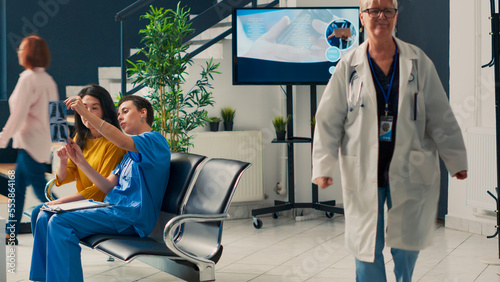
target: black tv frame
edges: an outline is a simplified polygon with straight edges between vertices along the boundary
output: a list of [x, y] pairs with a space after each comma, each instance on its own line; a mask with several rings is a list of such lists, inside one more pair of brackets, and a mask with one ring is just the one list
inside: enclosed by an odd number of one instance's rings
[[[272, 81], [243, 81], [239, 78], [241, 75], [238, 70], [238, 66], [242, 60], [256, 60], [254, 59], [242, 58], [237, 56], [237, 36], [238, 36], [236, 15], [238, 10], [300, 10], [317, 9], [321, 10], [334, 9], [354, 9], [358, 11], [357, 14], [359, 14], [359, 6], [339, 6], [333, 7], [286, 7], [260, 8], [251, 7], [239, 8], [233, 9], [232, 18], [232, 28], [233, 32], [232, 43], [232, 73], [233, 85], [326, 85], [331, 77], [330, 73], [326, 74], [323, 79], [296, 81], [283, 79]], [[287, 71], [295, 72], [299, 67], [290, 68], [290, 62], [267, 62], [264, 60], [260, 60], [263, 69], [270, 73]], [[325, 62], [315, 62], [306, 63], [299, 68], [301, 73], [318, 72], [317, 67], [327, 67], [336, 66], [338, 62], [323, 61]], [[363, 32], [361, 28], [361, 23], [358, 16], [357, 20], [358, 24], [357, 45], [350, 48], [351, 50], [360, 45], [363, 41]]]

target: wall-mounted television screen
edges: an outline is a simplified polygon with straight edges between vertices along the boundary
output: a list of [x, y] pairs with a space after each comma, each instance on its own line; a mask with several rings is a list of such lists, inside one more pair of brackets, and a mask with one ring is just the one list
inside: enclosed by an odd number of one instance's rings
[[301, 8], [243, 8], [235, 9], [232, 16], [233, 34], [233, 84], [256, 84], [260, 85], [287, 84], [326, 84], [334, 70], [337, 63], [343, 56], [358, 46], [360, 41], [359, 26], [359, 7], [309, 7]]

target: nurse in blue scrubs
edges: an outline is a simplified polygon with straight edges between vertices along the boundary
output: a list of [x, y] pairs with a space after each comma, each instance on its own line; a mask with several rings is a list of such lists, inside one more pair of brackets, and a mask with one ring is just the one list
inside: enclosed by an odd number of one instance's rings
[[108, 193], [104, 201], [110, 203], [109, 207], [82, 210], [57, 214], [44, 211], [39, 214], [34, 232], [34, 242], [30, 274], [30, 280], [41, 281], [83, 281], [83, 273], [81, 263], [81, 251], [79, 240], [90, 235], [102, 233], [145, 237], [153, 231], [160, 212], [163, 197], [168, 182], [170, 166], [170, 151], [167, 141], [160, 133], [152, 131], [153, 111], [150, 103], [142, 97], [130, 95], [120, 100], [118, 118], [122, 128], [125, 133], [86, 110], [80, 97], [70, 97], [65, 102], [67, 107], [76, 111], [106, 138], [128, 152], [109, 177], [105, 178], [92, 168], [84, 158], [80, 148], [73, 142], [66, 144], [70, 157], [101, 191]]

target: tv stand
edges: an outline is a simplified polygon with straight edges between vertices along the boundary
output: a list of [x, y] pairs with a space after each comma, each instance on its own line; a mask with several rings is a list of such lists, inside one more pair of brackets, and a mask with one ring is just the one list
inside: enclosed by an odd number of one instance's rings
[[[260, 229], [263, 225], [262, 221], [257, 216], [259, 215], [272, 213], [273, 218], [277, 219], [279, 216], [279, 212], [283, 211], [292, 210], [295, 218], [295, 208], [311, 208], [318, 210], [325, 211], [326, 217], [331, 218], [335, 213], [344, 214], [343, 208], [336, 206], [336, 200], [320, 202], [318, 198], [318, 185], [312, 184], [312, 203], [295, 203], [295, 196], [294, 163], [294, 144], [309, 143], [312, 145], [312, 138], [302, 137], [294, 137], [293, 130], [293, 89], [291, 84], [286, 86], [287, 115], [291, 117], [291, 118], [287, 125], [287, 139], [279, 141], [275, 139], [271, 143], [282, 143], [287, 145], [288, 179], [288, 201], [275, 201], [274, 206], [252, 210], [253, 224], [255, 228]], [[317, 96], [316, 85], [310, 85], [310, 108], [311, 118], [315, 116], [317, 104]], [[311, 128], [311, 136], [313, 136], [314, 128]]]

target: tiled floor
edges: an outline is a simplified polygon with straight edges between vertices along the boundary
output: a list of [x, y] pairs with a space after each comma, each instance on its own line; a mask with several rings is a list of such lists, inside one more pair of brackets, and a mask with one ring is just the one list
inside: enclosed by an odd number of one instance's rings
[[[291, 218], [283, 217], [276, 219], [269, 217], [262, 217], [264, 224], [260, 230], [254, 228], [251, 219], [230, 220], [226, 222], [223, 237], [224, 252], [217, 266], [217, 281], [235, 282], [240, 281], [284, 281], [288, 282], [303, 281], [313, 282], [334, 281], [354, 281], [354, 260], [344, 247], [344, 218], [338, 215], [331, 219], [320, 217], [313, 220], [297, 222]], [[438, 282], [475, 281], [487, 282], [500, 281], [500, 266], [484, 264], [480, 262], [481, 258], [498, 256], [498, 240], [436, 226], [433, 246], [421, 252], [414, 274], [414, 281], [434, 281]], [[82, 258], [86, 282], [139, 281], [180, 281], [175, 278], [138, 261], [127, 264], [120, 262], [107, 262], [107, 256], [82, 246]], [[16, 274], [8, 274], [7, 281], [29, 281], [28, 277], [33, 239], [30, 234], [23, 234], [19, 236], [20, 244], [17, 248]], [[393, 266], [390, 254], [386, 248], [385, 253], [388, 281], [394, 281]]]

